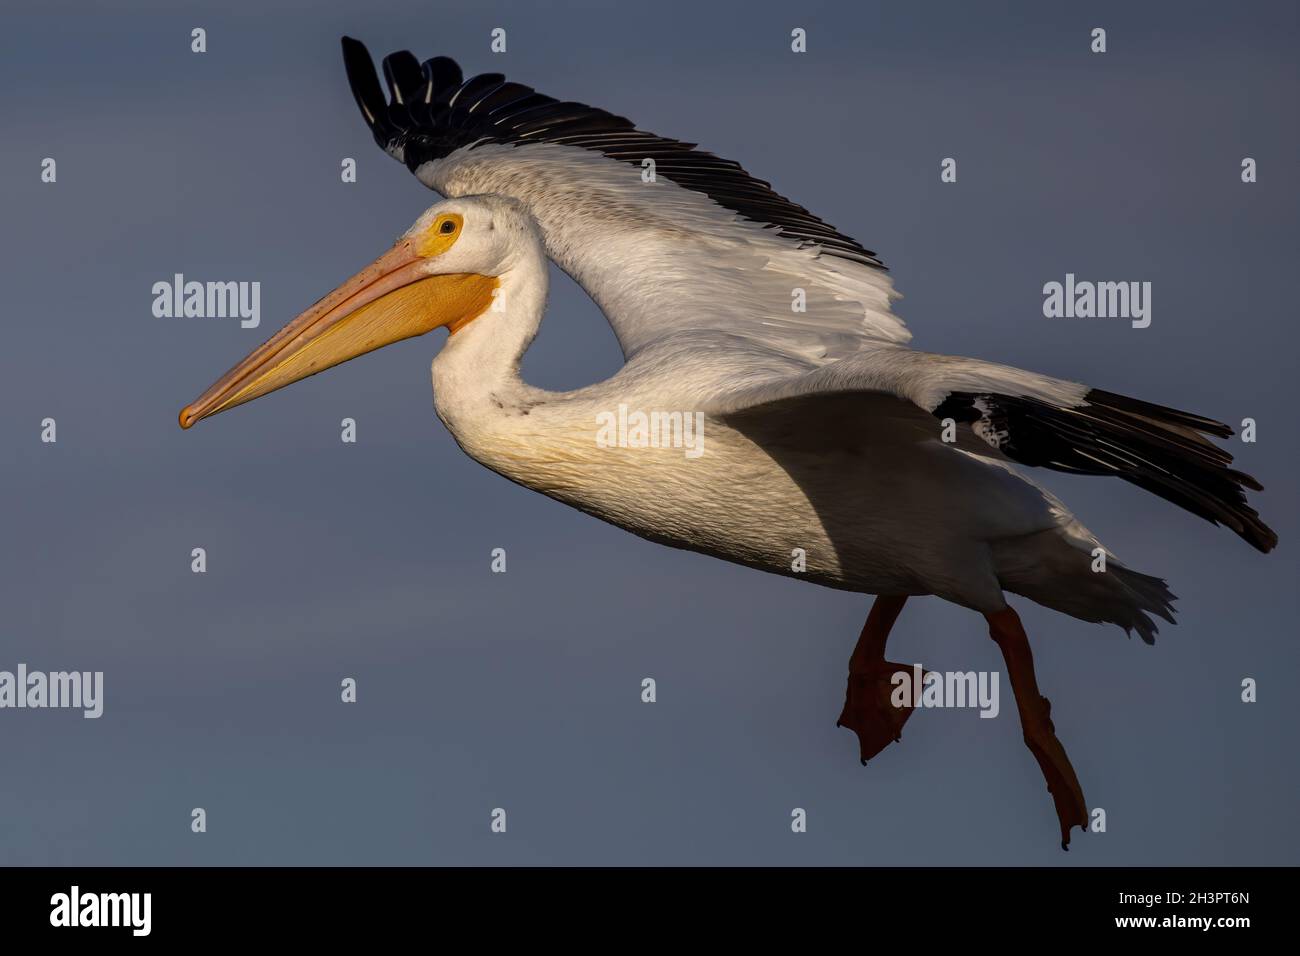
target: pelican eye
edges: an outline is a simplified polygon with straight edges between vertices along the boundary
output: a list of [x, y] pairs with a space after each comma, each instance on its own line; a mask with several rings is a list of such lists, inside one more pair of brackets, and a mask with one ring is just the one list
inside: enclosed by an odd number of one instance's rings
[[458, 240], [461, 234], [463, 225], [463, 217], [457, 213], [446, 213], [436, 217], [419, 240], [418, 251], [422, 256], [431, 257], [446, 253]]

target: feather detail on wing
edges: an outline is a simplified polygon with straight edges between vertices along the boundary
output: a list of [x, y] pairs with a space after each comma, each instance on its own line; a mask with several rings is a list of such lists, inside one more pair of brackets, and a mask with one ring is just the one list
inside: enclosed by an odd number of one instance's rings
[[628, 357], [654, 340], [688, 329], [722, 329], [806, 362], [823, 363], [847, 356], [872, 343], [909, 341], [910, 333], [889, 306], [897, 294], [876, 255], [733, 163], [686, 143], [636, 129], [629, 120], [579, 103], [562, 102], [492, 73], [464, 80], [458, 65], [444, 57], [420, 63], [406, 51], [384, 58], [387, 101], [365, 46], [345, 37], [343, 47], [349, 80], [360, 110], [381, 148], [407, 165], [424, 184], [447, 196], [494, 192], [524, 201], [541, 228], [549, 256], [587, 290], [606, 314]]
[[1226, 526], [1263, 553], [1273, 549], [1279, 538], [1247, 503], [1245, 490], [1261, 491], [1262, 487], [1252, 476], [1230, 467], [1233, 456], [1206, 437], [1226, 438], [1234, 434], [1227, 425], [1214, 420], [1075, 383], [974, 359], [928, 354], [900, 347], [881, 346], [815, 369], [733, 389], [722, 386], [710, 404], [709, 413], [720, 418], [766, 403], [806, 394], [860, 393], [893, 395], [930, 414], [932, 434], [941, 439], [945, 422], [957, 428], [954, 443], [970, 448], [962, 439], [973, 433], [995, 455], [1020, 464], [1076, 474], [1114, 476], [1145, 489], [1214, 524]]

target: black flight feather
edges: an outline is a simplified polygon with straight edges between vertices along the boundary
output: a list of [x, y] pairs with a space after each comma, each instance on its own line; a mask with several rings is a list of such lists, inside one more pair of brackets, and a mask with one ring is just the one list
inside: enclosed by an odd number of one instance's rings
[[1279, 538], [1246, 502], [1245, 489], [1263, 490], [1252, 476], [1228, 467], [1233, 456], [1204, 438], [1205, 433], [1225, 439], [1233, 434], [1228, 426], [1211, 419], [1093, 388], [1078, 407], [1064, 407], [1032, 398], [987, 393], [953, 392], [932, 412], [938, 418], [979, 425], [987, 440], [1013, 461], [1070, 473], [1115, 476], [1151, 492], [1215, 524], [1225, 525], [1263, 553], [1273, 549]]
[[655, 160], [656, 175], [703, 195], [745, 219], [764, 225], [802, 246], [818, 245], [825, 254], [884, 269], [878, 256], [804, 208], [775, 192], [767, 182], [751, 177], [739, 164], [704, 151], [691, 144], [639, 130], [628, 119], [579, 103], [558, 101], [496, 74], [485, 74], [463, 81], [460, 68], [448, 57], [436, 57], [419, 67], [414, 56], [404, 51], [384, 57], [383, 68], [390, 95], [386, 103], [369, 53], [361, 42], [344, 36], [342, 44], [345, 67], [355, 99], [378, 144], [387, 151], [400, 154], [412, 172], [425, 163], [445, 157], [459, 149], [490, 143], [513, 145], [547, 143], [583, 148], [638, 167], [647, 159]]

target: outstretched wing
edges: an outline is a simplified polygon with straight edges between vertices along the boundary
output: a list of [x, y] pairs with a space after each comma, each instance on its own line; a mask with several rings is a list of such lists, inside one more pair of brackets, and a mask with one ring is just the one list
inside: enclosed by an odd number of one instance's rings
[[1218, 421], [1080, 384], [978, 360], [919, 352], [896, 346], [879, 346], [809, 371], [782, 374], [730, 388], [719, 382], [707, 411], [723, 420], [761, 408], [818, 396], [858, 395], [878, 409], [883, 398], [894, 397], [903, 409], [890, 413], [895, 426], [908, 428], [919, 437], [942, 438], [945, 421], [953, 434], [946, 439], [961, 449], [1021, 464], [1069, 473], [1117, 477], [1157, 495], [1202, 518], [1229, 528], [1261, 552], [1272, 550], [1279, 538], [1247, 503], [1246, 490], [1263, 490], [1252, 476], [1230, 467], [1233, 456], [1209, 439], [1231, 437], [1232, 429]]
[[509, 195], [527, 204], [542, 230], [549, 256], [585, 288], [605, 312], [628, 357], [649, 342], [683, 329], [720, 329], [783, 354], [819, 364], [849, 355], [874, 342], [906, 343], [911, 334], [890, 309], [893, 285], [876, 255], [733, 163], [686, 143], [637, 129], [630, 120], [584, 104], [559, 101], [493, 73], [465, 80], [456, 62], [442, 56], [419, 63], [410, 52], [391, 53], [382, 63], [389, 94], [386, 100], [367, 49], [359, 41], [343, 38], [344, 59], [353, 94], [379, 145], [411, 170], [426, 185], [449, 197], [488, 192]]

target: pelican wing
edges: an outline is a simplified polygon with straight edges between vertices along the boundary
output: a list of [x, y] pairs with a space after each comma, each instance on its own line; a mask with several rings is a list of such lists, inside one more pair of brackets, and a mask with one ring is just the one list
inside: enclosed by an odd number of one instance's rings
[[[1228, 426], [1214, 420], [1079, 384], [980, 360], [919, 352], [902, 346], [883, 345], [863, 350], [846, 359], [803, 371], [776, 368], [767, 361], [768, 375], [730, 386], [715, 377], [706, 411], [723, 421], [754, 418], [766, 414], [792, 414], [791, 409], [826, 396], [860, 396], [877, 419], [889, 418], [894, 433], [942, 440], [945, 423], [955, 447], [989, 456], [1068, 473], [1120, 477], [1213, 523], [1225, 525], [1262, 552], [1272, 550], [1278, 537], [1246, 502], [1245, 489], [1263, 490], [1253, 477], [1230, 467], [1233, 457], [1206, 437], [1227, 438], [1234, 434]], [[909, 412], [881, 404], [887, 395]], [[752, 357], [737, 364], [752, 367]], [[807, 419], [807, 409], [794, 413]]]
[[344, 37], [344, 59], [353, 94], [378, 144], [431, 188], [449, 197], [495, 192], [524, 202], [542, 229], [549, 256], [588, 291], [607, 316], [627, 357], [666, 335], [689, 329], [721, 329], [786, 355], [819, 364], [850, 355], [873, 343], [909, 341], [910, 333], [889, 307], [897, 293], [876, 255], [733, 163], [680, 141], [636, 129], [631, 121], [603, 110], [546, 96], [495, 73], [465, 79], [454, 61], [440, 56], [420, 64], [410, 52], [394, 53], [383, 60], [387, 99], [364, 44]]

